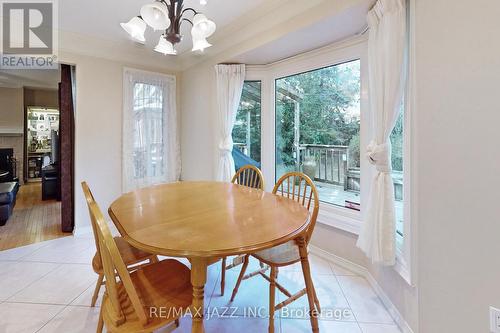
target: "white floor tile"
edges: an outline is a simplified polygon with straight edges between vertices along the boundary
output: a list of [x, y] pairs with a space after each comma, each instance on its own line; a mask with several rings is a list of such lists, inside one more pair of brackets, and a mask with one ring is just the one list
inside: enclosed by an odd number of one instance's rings
[[[345, 322], [327, 321], [319, 320], [319, 328], [320, 332], [331, 333], [362, 333], [357, 323], [353, 322]], [[281, 319], [281, 333], [311, 333], [311, 324], [309, 320], [299, 319]]]
[[0, 300], [5, 300], [24, 289], [32, 283], [38, 280], [52, 271], [57, 268], [60, 264], [46, 263], [9, 262], [0, 262]]
[[[89, 308], [97, 277], [90, 265], [95, 249], [93, 237], [66, 237], [15, 249], [0, 252], [0, 301], [8, 299], [0, 304], [0, 332], [43, 333], [56, 332], [95, 332], [104, 286], [101, 290], [96, 308]], [[323, 310], [320, 325], [321, 332], [349, 333], [401, 333], [387, 311], [366, 280], [356, 274], [311, 254], [310, 261], [316, 290]], [[211, 318], [205, 322], [206, 332], [226, 332], [250, 333], [268, 332], [269, 283], [259, 276], [243, 281], [235, 301], [228, 303], [242, 265], [227, 271], [225, 295], [220, 297], [220, 262], [209, 267], [205, 289], [205, 303], [207, 314], [217, 314], [229, 306], [231, 313], [237, 307], [236, 318]], [[301, 317], [298, 312], [278, 313], [275, 321], [276, 332], [289, 333], [311, 332], [310, 322], [307, 318], [308, 301], [305, 295], [286, 309], [303, 309]], [[300, 263], [280, 270], [279, 281], [293, 293], [305, 287]], [[179, 330], [172, 326], [162, 329], [156, 333], [191, 332], [191, 318], [183, 318]], [[252, 258], [247, 273], [260, 268], [258, 261]], [[277, 291], [276, 302], [284, 300], [285, 296]], [[257, 312], [257, 316], [247, 314], [249, 310]], [[340, 314], [340, 309], [349, 311]], [[355, 323], [356, 318], [361, 324]]]
[[360, 327], [361, 327], [363, 333], [401, 333], [401, 330], [395, 325], [375, 324], [370, 324], [360, 323]]
[[[213, 318], [205, 321], [205, 332], [228, 333], [267, 333], [269, 323], [267, 319], [253, 318], [229, 318], [217, 319]], [[154, 332], [157, 333], [165, 333], [169, 332], [180, 333], [191, 333], [191, 318], [183, 318], [180, 323], [180, 327], [174, 330], [167, 328]], [[280, 322], [278, 318], [275, 323], [275, 331], [280, 333]]]
[[9, 301], [34, 303], [57, 304], [67, 305], [88, 289], [91, 284], [95, 283], [96, 279], [96, 275], [93, 271], [90, 265], [70, 264], [63, 264], [9, 299]]
[[40, 330], [37, 333], [94, 333], [96, 329], [98, 321], [100, 308], [78, 307], [68, 306], [49, 322]]
[[41, 328], [62, 310], [65, 306], [34, 304], [8, 303], [2, 303], [0, 306], [0, 332], [5, 333], [32, 333], [36, 332]]
[[338, 276], [339, 283], [347, 299], [358, 322], [374, 323], [393, 324], [394, 322], [386, 309], [367, 281], [363, 277], [351, 276]]
[[[331, 275], [315, 275], [313, 281], [322, 311], [321, 318], [327, 320], [354, 321], [354, 317], [347, 301], [343, 293], [335, 276]], [[301, 319], [308, 318], [309, 303], [306, 294], [281, 311], [280, 316], [284, 318], [297, 318]], [[278, 277], [278, 281], [289, 291], [293, 294], [304, 288], [305, 284], [302, 272], [281, 272]], [[285, 295], [279, 293], [279, 300], [280, 302], [286, 299]]]
[[358, 276], [358, 274], [347, 269], [342, 267], [342, 266], [332, 263], [330, 264], [335, 275], [340, 276]]
[[[314, 255], [309, 255], [309, 259], [312, 275], [333, 275], [334, 273], [331, 267], [329, 262], [324, 259]], [[300, 262], [293, 265], [287, 266], [280, 268], [280, 271], [291, 271], [302, 272], [302, 267]]]
[[[205, 304], [208, 306], [212, 297], [215, 296], [220, 297], [220, 274], [221, 262], [217, 262], [207, 268], [207, 281], [205, 285]], [[226, 290], [227, 293], [227, 287]]]
[[55, 241], [51, 241], [48, 245], [43, 247], [28, 255], [20, 259], [23, 261], [48, 262], [59, 263], [73, 263], [90, 264], [93, 257], [96, 251], [95, 245], [93, 239], [69, 237], [65, 237]]
[[[256, 276], [252, 278], [242, 281], [234, 302], [230, 302], [231, 295], [239, 274], [241, 267], [241, 265], [226, 272], [226, 287], [225, 294], [222, 298], [219, 292], [217, 292], [217, 286], [209, 305], [210, 308], [218, 308], [222, 310], [228, 307], [232, 309], [235, 308], [237, 314], [242, 315], [246, 312], [253, 311], [258, 311], [267, 315], [269, 307], [269, 283], [260, 276]], [[252, 268], [258, 267], [258, 264]], [[251, 272], [250, 268], [247, 272]]]
[[[95, 289], [95, 285], [97, 281], [97, 274], [94, 283], [71, 303], [70, 305], [73, 306], [84, 306], [89, 307], [91, 304], [93, 294]], [[105, 290], [105, 286], [103, 285], [100, 289], [98, 298], [96, 303], [96, 307], [100, 307], [101, 305], [102, 298]]]
[[49, 241], [44, 241], [46, 242], [41, 242], [28, 245], [7, 250], [0, 251], [0, 260], [4, 261], [9, 260], [18, 260], [23, 257], [30, 254], [43, 247], [49, 245]]

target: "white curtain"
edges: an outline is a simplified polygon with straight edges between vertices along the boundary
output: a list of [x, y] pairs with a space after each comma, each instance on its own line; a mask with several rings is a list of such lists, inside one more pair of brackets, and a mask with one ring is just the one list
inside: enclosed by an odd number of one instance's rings
[[232, 133], [243, 89], [245, 74], [245, 65], [221, 65], [216, 65], [217, 96], [218, 104], [218, 118], [220, 130], [219, 143], [219, 162], [217, 172], [217, 180], [230, 182], [235, 172], [235, 167], [232, 155], [233, 144]]
[[166, 75], [129, 69], [124, 69], [124, 92], [122, 145], [122, 180], [123, 192], [128, 192], [140, 188], [160, 183], [179, 181], [181, 167], [179, 142], [177, 127], [176, 100], [176, 82], [175, 77]]
[[368, 53], [370, 100], [370, 110], [374, 137], [367, 149], [367, 159], [376, 167], [376, 173], [373, 180], [366, 215], [357, 244], [373, 262], [385, 265], [394, 265], [396, 260], [394, 190], [392, 177], [390, 136], [399, 115], [406, 78], [405, 50], [406, 46], [406, 8], [405, 0], [378, 0], [373, 9], [369, 12], [367, 17], [369, 28]]

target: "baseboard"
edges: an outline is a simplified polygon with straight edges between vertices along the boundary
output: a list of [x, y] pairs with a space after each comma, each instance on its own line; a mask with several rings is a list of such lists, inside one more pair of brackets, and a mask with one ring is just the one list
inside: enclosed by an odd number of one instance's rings
[[342, 267], [351, 271], [365, 278], [379, 297], [393, 319], [398, 326], [399, 326], [403, 333], [413, 333], [413, 331], [399, 311], [394, 305], [367, 268], [352, 262], [344, 258], [338, 256], [313, 245], [309, 245], [310, 252], [315, 255]]

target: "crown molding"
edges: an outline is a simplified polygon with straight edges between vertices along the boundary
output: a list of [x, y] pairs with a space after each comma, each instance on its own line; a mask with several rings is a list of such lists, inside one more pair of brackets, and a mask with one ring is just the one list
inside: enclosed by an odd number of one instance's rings
[[159, 54], [141, 44], [130, 41], [112, 41], [72, 32], [64, 31], [59, 31], [59, 52], [63, 54], [66, 53], [106, 59], [114, 61], [118, 61], [132, 65], [137, 65], [168, 70], [175, 72], [179, 71], [179, 59], [176, 57], [168, 57]]

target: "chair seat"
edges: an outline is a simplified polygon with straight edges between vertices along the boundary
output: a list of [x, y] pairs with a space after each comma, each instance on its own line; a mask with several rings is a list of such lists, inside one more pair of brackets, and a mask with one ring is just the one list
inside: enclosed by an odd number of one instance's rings
[[295, 263], [300, 261], [300, 256], [299, 249], [295, 241], [293, 240], [286, 243], [264, 250], [252, 254], [252, 256], [263, 262], [271, 265], [280, 266], [284, 266]]
[[[190, 306], [192, 302], [192, 294], [193, 290], [190, 281], [190, 269], [178, 261], [173, 259], [168, 259], [146, 266], [135, 271], [129, 274], [146, 313], [149, 317], [148, 325], [144, 326], [140, 321], [135, 312], [128, 296], [122, 282], [117, 282], [118, 298], [125, 318], [123, 324], [119, 325], [115, 325], [111, 319], [111, 314], [113, 310], [113, 306], [109, 298], [106, 294], [103, 300], [103, 318], [109, 331], [114, 332], [150, 332], [156, 328], [164, 325], [178, 318], [180, 310], [186, 311]], [[149, 310], [152, 308], [157, 310], [157, 312]]]
[[[128, 266], [144, 261], [152, 257], [153, 255], [138, 249], [129, 244], [124, 238], [118, 236], [113, 238], [121, 255], [125, 264]], [[103, 269], [102, 264], [97, 252], [92, 261], [92, 265], [94, 270], [97, 274], [102, 273]]]

